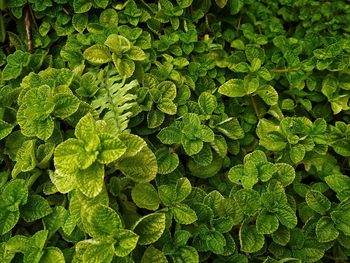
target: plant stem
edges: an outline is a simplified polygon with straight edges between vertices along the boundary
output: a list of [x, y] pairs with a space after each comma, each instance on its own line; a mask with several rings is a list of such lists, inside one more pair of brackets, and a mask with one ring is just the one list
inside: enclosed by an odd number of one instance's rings
[[254, 97], [252, 95], [251, 98], [252, 103], [255, 113], [258, 118], [259, 120], [260, 118], [260, 113], [258, 108]]

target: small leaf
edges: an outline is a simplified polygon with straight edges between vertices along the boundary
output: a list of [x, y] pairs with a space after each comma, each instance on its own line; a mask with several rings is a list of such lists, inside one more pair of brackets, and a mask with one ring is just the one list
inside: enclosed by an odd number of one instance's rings
[[104, 43], [107, 46], [114, 52], [121, 54], [126, 52], [130, 50], [131, 46], [131, 44], [129, 40], [125, 37], [120, 35], [112, 34], [110, 35], [109, 35], [107, 39]]
[[200, 107], [204, 115], [210, 115], [213, 113], [217, 106], [217, 101], [215, 96], [208, 92], [202, 92], [198, 99], [199, 108]]
[[161, 174], [168, 174], [172, 172], [178, 167], [179, 163], [179, 159], [177, 154], [175, 153], [171, 153], [171, 150], [165, 147], [160, 149], [155, 153], [157, 159], [158, 167], [158, 173]]
[[117, 58], [116, 59], [115, 54], [113, 54], [113, 61], [120, 75], [124, 78], [128, 78], [132, 76], [135, 70], [135, 65], [134, 61], [126, 58], [124, 59]]
[[248, 94], [244, 86], [244, 84], [243, 80], [239, 79], [230, 79], [219, 87], [218, 92], [223, 95], [230, 97], [242, 97]]

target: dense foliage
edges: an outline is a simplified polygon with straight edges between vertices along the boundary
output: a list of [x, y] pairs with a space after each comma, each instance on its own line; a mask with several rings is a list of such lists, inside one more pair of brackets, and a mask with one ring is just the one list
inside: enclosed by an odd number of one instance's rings
[[129, 0], [0, 0], [0, 262], [51, 263], [75, 262], [92, 263], [164, 263], [229, 262], [236, 263], [259, 262], [348, 262], [350, 254], [350, 69], [350, 3], [345, 0], [321, 1], [313, 0]]

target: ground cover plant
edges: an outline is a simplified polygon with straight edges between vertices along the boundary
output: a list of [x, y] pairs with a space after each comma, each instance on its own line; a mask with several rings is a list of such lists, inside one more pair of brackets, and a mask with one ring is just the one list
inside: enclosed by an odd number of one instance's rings
[[127, 263], [266, 262], [349, 262], [350, 248], [350, 69], [350, 3], [345, 0], [323, 1], [311, 0], [134, 0], [0, 0], [0, 262], [50, 263]]

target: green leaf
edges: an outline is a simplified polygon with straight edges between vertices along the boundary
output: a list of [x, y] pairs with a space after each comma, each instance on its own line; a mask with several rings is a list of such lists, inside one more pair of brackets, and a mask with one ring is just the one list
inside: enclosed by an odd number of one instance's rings
[[333, 174], [335, 175], [331, 175], [327, 176], [324, 178], [328, 186], [334, 191], [338, 193], [339, 193], [347, 189], [350, 189], [350, 178], [347, 176], [339, 174]]
[[198, 103], [200, 108], [205, 115], [210, 115], [213, 113], [217, 106], [217, 101], [215, 96], [208, 92], [202, 92], [198, 99]]
[[63, 254], [61, 250], [59, 248], [55, 247], [47, 247], [44, 251], [44, 252], [40, 259], [39, 263], [65, 263], [65, 259]]
[[14, 128], [14, 125], [8, 123], [2, 120], [0, 120], [0, 140], [1, 140], [7, 136], [11, 133], [13, 128]]
[[276, 90], [270, 85], [266, 85], [259, 87], [255, 94], [258, 94], [266, 104], [272, 106], [277, 104], [278, 102], [278, 94]]
[[3, 235], [13, 229], [17, 223], [19, 219], [19, 210], [12, 212], [6, 209], [1, 209], [0, 212], [0, 234]]
[[103, 165], [98, 163], [94, 163], [94, 164], [87, 168], [86, 169], [77, 171], [75, 175], [76, 177], [76, 183], [79, 190], [83, 192], [86, 196], [90, 197], [94, 197], [96, 196], [101, 192], [104, 185], [104, 167]]
[[242, 224], [239, 231], [239, 237], [240, 241], [241, 251], [249, 253], [253, 253], [259, 251], [263, 246], [265, 241], [264, 236], [264, 235], [257, 233], [255, 226], [244, 224]]
[[49, 205], [48, 201], [41, 196], [39, 195], [30, 195], [26, 204], [20, 208], [21, 216], [26, 222], [32, 222], [36, 220], [40, 219], [52, 213], [52, 209]]
[[244, 213], [244, 214], [252, 216], [259, 211], [259, 210], [261, 206], [261, 201], [259, 193], [257, 191], [250, 189], [241, 189], [234, 194], [234, 198]]
[[161, 174], [168, 174], [172, 172], [178, 167], [179, 163], [179, 159], [177, 154], [170, 151], [172, 150], [165, 147], [160, 149], [155, 153], [157, 159], [158, 167], [158, 173]]
[[323, 215], [329, 210], [331, 206], [331, 202], [329, 201], [327, 197], [324, 196], [321, 192], [314, 190], [309, 190], [306, 194], [305, 200], [309, 207], [319, 214]]
[[347, 198], [338, 205], [330, 214], [333, 221], [337, 229], [343, 232], [345, 235], [350, 236], [350, 208], [350, 202], [349, 198]]
[[157, 241], [162, 235], [165, 229], [166, 218], [164, 213], [152, 213], [154, 214], [149, 214], [141, 218], [140, 220], [136, 222], [134, 228], [133, 226], [133, 231], [138, 235], [140, 236], [138, 243], [142, 245], [148, 245], [153, 243]]
[[27, 188], [25, 180], [21, 179], [14, 179], [7, 183], [3, 188], [1, 193], [1, 197], [2, 205], [7, 206], [7, 208], [11, 211], [16, 211], [18, 210], [20, 205], [23, 205], [27, 203], [28, 193], [28, 188]]
[[67, 118], [78, 110], [80, 103], [79, 99], [76, 97], [72, 95], [64, 93], [59, 93], [53, 97], [53, 100], [55, 104], [55, 108], [53, 113], [56, 117], [63, 118]]
[[113, 60], [112, 59], [111, 54], [107, 46], [96, 44], [86, 49], [83, 54], [84, 58], [85, 59], [94, 64], [104, 64], [109, 62]]
[[176, 202], [181, 202], [187, 198], [190, 194], [192, 189], [190, 181], [185, 177], [184, 177], [177, 180], [176, 189]]
[[318, 220], [316, 227], [316, 233], [317, 241], [322, 243], [329, 242], [334, 240], [339, 236], [339, 232], [338, 231], [335, 227], [333, 222], [331, 218], [327, 216], [323, 216], [322, 218]]
[[157, 210], [159, 206], [160, 201], [156, 190], [152, 184], [148, 183], [141, 183], [143, 184], [138, 184], [132, 189], [131, 194], [133, 200], [138, 207], [147, 209], [152, 210]]
[[177, 110], [177, 107], [175, 103], [171, 100], [167, 98], [163, 98], [160, 103], [157, 104], [157, 108], [161, 111], [167, 114], [172, 115], [176, 114]]
[[190, 6], [192, 4], [193, 0], [176, 0], [176, 1], [181, 8], [186, 8]]
[[131, 253], [135, 248], [138, 242], [139, 238], [139, 236], [132, 231], [123, 229], [118, 231], [117, 236], [117, 243], [115, 246], [115, 254], [119, 257], [124, 257]]
[[118, 159], [126, 152], [127, 148], [123, 142], [119, 139], [109, 134], [103, 133], [105, 134], [100, 134], [99, 139], [100, 137], [100, 148], [99, 153], [96, 160], [102, 164], [107, 164], [117, 160]]
[[145, 53], [141, 48], [137, 47], [133, 46], [135, 47], [131, 47], [129, 51], [128, 49], [127, 56], [132, 60], [137, 61], [141, 61], [146, 59], [147, 57]]
[[177, 204], [170, 208], [173, 214], [176, 221], [177, 222], [181, 224], [185, 224], [186, 225], [191, 224], [197, 220], [197, 217], [195, 211], [193, 210], [188, 206], [180, 203], [181, 204]]
[[290, 229], [293, 229], [297, 224], [298, 219], [297, 218], [295, 213], [291, 207], [286, 204], [287, 205], [279, 205], [279, 207], [277, 209], [276, 213], [275, 213], [279, 220], [281, 224], [285, 226]]
[[276, 163], [275, 166], [277, 169], [277, 173], [274, 174], [274, 178], [281, 182], [284, 187], [285, 187], [291, 184], [294, 180], [296, 176], [295, 170], [291, 165], [283, 163]]
[[207, 127], [209, 126], [201, 125], [197, 135], [195, 135], [203, 141], [206, 142], [213, 142], [215, 140], [214, 133], [211, 128]]
[[76, 245], [75, 252], [76, 250], [74, 257], [73, 262], [84, 262], [91, 263], [96, 262], [107, 263], [111, 262], [112, 259], [114, 255], [114, 249], [113, 244], [101, 242], [102, 241], [97, 241], [90, 239], [86, 240], [84, 240], [77, 243]]
[[131, 44], [129, 40], [125, 37], [120, 35], [112, 34], [110, 35], [109, 35], [107, 39], [104, 43], [107, 46], [114, 52], [121, 54], [126, 52], [130, 50], [131, 48]]
[[183, 137], [182, 142], [181, 142], [186, 153], [187, 154], [190, 156], [194, 155], [199, 153], [203, 147], [203, 141], [198, 139], [192, 140], [188, 140], [188, 139]]
[[16, 162], [14, 167], [11, 173], [12, 177], [16, 177], [19, 173], [33, 170], [36, 166], [35, 148], [36, 140], [29, 140], [24, 142], [17, 152], [16, 157]]
[[85, 115], [85, 116], [81, 118], [76, 126], [75, 133], [74, 133], [76, 137], [80, 140], [84, 142], [84, 146], [85, 150], [91, 152], [96, 151], [96, 150], [100, 143], [100, 140], [97, 134], [96, 126], [96, 122], [92, 115], [89, 113]]
[[155, 156], [151, 150], [147, 147], [143, 147], [137, 154], [131, 157], [122, 158], [117, 161], [117, 166], [122, 172], [126, 176], [130, 178], [139, 183], [148, 182], [155, 178], [158, 170], [157, 161]]
[[115, 53], [111, 56], [113, 56], [113, 61], [120, 75], [124, 78], [128, 78], [132, 76], [135, 70], [135, 64], [133, 60], [125, 58], [126, 59], [122, 59], [115, 57]]
[[152, 246], [148, 246], [143, 255], [141, 261], [141, 263], [166, 263], [168, 262], [163, 252], [159, 250]]
[[215, 0], [216, 4], [221, 8], [224, 8], [226, 5], [228, 0]]
[[175, 143], [180, 144], [182, 135], [181, 131], [178, 127], [174, 126], [169, 126], [164, 128], [158, 133], [157, 137], [162, 143], [167, 144], [173, 144]]
[[256, 90], [250, 91], [246, 90], [243, 80], [239, 79], [230, 79], [219, 87], [218, 92], [223, 95], [230, 97], [242, 97], [255, 91]]
[[305, 155], [306, 151], [304, 146], [300, 144], [294, 146], [293, 147], [292, 145], [289, 151], [290, 157], [293, 162], [293, 163], [297, 164], [303, 160]]
[[87, 233], [94, 238], [102, 237], [106, 236], [110, 236], [119, 231], [122, 227], [122, 222], [118, 214], [111, 208], [107, 206], [101, 204], [97, 204], [97, 205], [87, 208], [86, 215], [84, 215], [84, 227]]
[[256, 221], [256, 225], [257, 233], [262, 234], [271, 234], [275, 232], [278, 228], [279, 227], [279, 223], [278, 218], [274, 215], [267, 212], [263, 210], [258, 215]]

